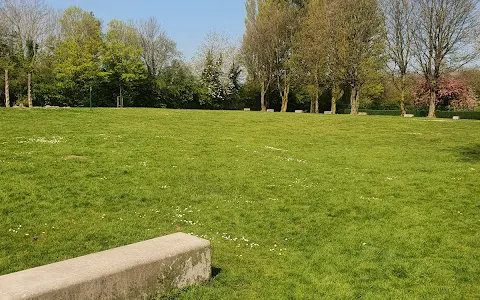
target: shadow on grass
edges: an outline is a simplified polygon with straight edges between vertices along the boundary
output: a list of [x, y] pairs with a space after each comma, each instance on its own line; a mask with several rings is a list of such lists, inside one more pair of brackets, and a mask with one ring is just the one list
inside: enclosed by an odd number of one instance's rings
[[212, 279], [215, 279], [222, 271], [222, 269], [220, 268], [218, 268], [214, 266], [213, 265], [211, 269]]
[[475, 144], [477, 145], [472, 145], [455, 149], [455, 152], [458, 152], [459, 155], [461, 160], [467, 162], [480, 162], [480, 144]]
[[[196, 287], [194, 286], [188, 288], [174, 291], [170, 293], [170, 295], [155, 297], [147, 298], [150, 300], [177, 300], [189, 290], [190, 290]], [[222, 271], [223, 270], [212, 265], [211, 270], [211, 276], [210, 281], [214, 280]], [[207, 283], [204, 284], [208, 284], [208, 281]]]

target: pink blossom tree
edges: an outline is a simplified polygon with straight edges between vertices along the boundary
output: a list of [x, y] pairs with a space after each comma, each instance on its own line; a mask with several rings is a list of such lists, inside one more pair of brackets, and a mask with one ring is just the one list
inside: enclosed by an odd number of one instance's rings
[[[477, 102], [477, 98], [472, 88], [461, 79], [454, 76], [443, 76], [440, 80], [437, 86], [436, 95], [437, 102], [436, 105], [442, 106], [455, 111], [462, 110], [473, 110], [476, 106]], [[428, 106], [431, 98], [427, 81], [421, 80], [413, 92], [415, 99], [415, 104], [419, 106]]]

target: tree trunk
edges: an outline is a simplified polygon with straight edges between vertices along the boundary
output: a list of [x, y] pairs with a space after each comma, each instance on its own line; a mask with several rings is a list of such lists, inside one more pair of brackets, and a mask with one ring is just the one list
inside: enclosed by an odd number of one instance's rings
[[351, 107], [351, 115], [358, 115], [359, 103], [359, 93], [357, 88], [353, 86], [350, 99]]
[[28, 101], [28, 105], [31, 109], [33, 107], [33, 103], [31, 90], [31, 86], [32, 82], [31, 83], [32, 77], [32, 73], [30, 72], [28, 72], [28, 85], [27, 89]]
[[315, 106], [316, 104], [314, 95], [312, 92], [311, 97], [311, 102], [310, 109], [310, 113], [313, 113], [311, 114], [315, 113], [316, 108]]
[[404, 91], [402, 91], [401, 99], [402, 99], [400, 104], [401, 108], [401, 116], [405, 116], [407, 112], [406, 113], [406, 108], [405, 104], [404, 99], [405, 98]]
[[401, 82], [401, 97], [400, 102], [401, 112], [401, 116], [405, 116], [407, 112], [406, 113], [405, 98], [405, 91], [406, 87], [405, 80], [405, 75], [402, 75]]
[[336, 114], [337, 112], [337, 102], [343, 95], [344, 91], [340, 87], [334, 86], [332, 90], [331, 112], [332, 114]]
[[282, 96], [282, 103], [281, 112], [287, 112], [288, 107], [289, 95], [290, 86], [289, 84], [285, 84]]
[[[315, 100], [314, 108], [315, 114], [318, 114], [319, 112], [319, 90], [320, 84], [319, 86], [318, 72], [315, 72], [315, 85], [313, 91], [313, 96]], [[318, 70], [318, 67], [315, 69]]]
[[356, 107], [356, 113], [357, 115], [359, 111], [360, 97], [360, 92], [357, 88], [356, 93], [355, 101]]
[[430, 94], [429, 112], [428, 117], [431, 118], [435, 118], [436, 116], [436, 107], [437, 97], [436, 93], [434, 89], [431, 89]]
[[331, 111], [331, 114], [336, 114], [337, 107], [336, 103], [337, 101], [336, 97], [332, 95]]
[[261, 84], [261, 108], [262, 112], [266, 112], [267, 110], [267, 108], [265, 104], [265, 94], [266, 96], [265, 84], [263, 81]]
[[6, 107], [10, 107], [10, 101], [9, 86], [8, 69], [5, 69], [5, 101], [5, 105]]

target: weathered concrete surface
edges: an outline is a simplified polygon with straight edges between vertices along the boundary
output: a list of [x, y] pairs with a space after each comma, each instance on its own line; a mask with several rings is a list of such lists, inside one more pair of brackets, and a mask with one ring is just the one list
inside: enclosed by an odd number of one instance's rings
[[63, 299], [76, 300], [103, 299], [145, 299], [151, 295], [164, 294], [172, 289], [181, 288], [208, 280], [211, 275], [211, 253], [209, 241], [181, 233], [171, 235], [130, 245], [73, 259], [6, 275], [0, 277], [0, 300], [32, 299], [38, 300]]

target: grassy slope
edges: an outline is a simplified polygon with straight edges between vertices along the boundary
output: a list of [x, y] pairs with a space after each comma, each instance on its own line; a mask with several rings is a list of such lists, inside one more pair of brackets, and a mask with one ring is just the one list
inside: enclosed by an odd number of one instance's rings
[[[475, 298], [480, 291], [480, 122], [372, 117], [326, 116], [231, 112], [149, 110], [131, 109], [117, 110], [98, 109], [93, 112], [86, 110], [0, 110], [0, 275], [178, 231], [192, 233], [212, 239], [214, 265], [221, 271], [209, 284], [184, 291], [176, 296], [181, 299], [232, 299], [355, 298]], [[87, 159], [64, 159], [67, 155], [87, 156]]]

